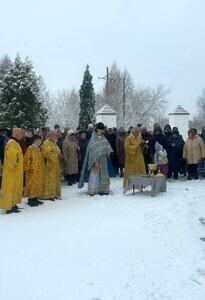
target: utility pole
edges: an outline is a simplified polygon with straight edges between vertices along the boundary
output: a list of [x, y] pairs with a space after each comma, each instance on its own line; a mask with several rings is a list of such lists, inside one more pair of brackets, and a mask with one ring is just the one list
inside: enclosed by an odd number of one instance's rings
[[126, 96], [125, 89], [126, 85], [125, 81], [125, 77], [123, 77], [123, 92], [122, 96], [123, 104], [123, 128], [125, 128], [125, 108]]
[[106, 101], [107, 99], [107, 105], [109, 101], [108, 102], [109, 98], [109, 69], [107, 66], [106, 71], [106, 99], [107, 97]]

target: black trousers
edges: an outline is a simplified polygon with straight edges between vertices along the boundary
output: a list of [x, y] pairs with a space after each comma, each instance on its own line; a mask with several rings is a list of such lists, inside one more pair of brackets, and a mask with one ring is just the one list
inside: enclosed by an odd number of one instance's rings
[[77, 177], [79, 177], [77, 175], [79, 174], [66, 174], [66, 178], [68, 182], [68, 185], [71, 185], [76, 183], [78, 179]]
[[116, 175], [119, 173], [119, 168], [117, 156], [117, 155], [113, 153], [110, 155], [110, 159]]
[[188, 175], [188, 179], [194, 179], [192, 178], [197, 179], [198, 179], [197, 164], [188, 164], [188, 169], [187, 167]]
[[178, 179], [178, 174], [180, 170], [180, 168], [179, 164], [174, 164], [170, 162], [169, 163], [169, 169], [167, 177], [170, 178], [171, 178], [173, 174], [173, 178], [175, 179]]

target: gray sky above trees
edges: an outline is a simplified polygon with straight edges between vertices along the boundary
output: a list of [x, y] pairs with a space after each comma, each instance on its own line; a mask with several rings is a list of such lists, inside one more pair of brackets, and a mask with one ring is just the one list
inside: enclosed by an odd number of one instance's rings
[[205, 41], [204, 37], [205, 29], [205, 20], [204, 16], [205, 6], [204, 0], [118, 0], [106, 0], [102, 1], [90, 0], [77, 0], [73, 1], [63, 0], [0, 0], [1, 13], [0, 24], [0, 56], [7, 54], [13, 59], [18, 51], [22, 57], [28, 56], [34, 64], [36, 72], [44, 78], [47, 88], [54, 91], [58, 89], [79, 87], [82, 81], [83, 73], [88, 62], [90, 66], [90, 71], [93, 76], [93, 80], [96, 92], [103, 86], [103, 81], [98, 80], [98, 76], [104, 76], [107, 67], [115, 61], [121, 69], [126, 68], [131, 75], [136, 85], [157, 87], [161, 83], [171, 90], [169, 97], [169, 111], [173, 111], [177, 104], [183, 105], [187, 110], [196, 112], [195, 103], [198, 96], [200, 96], [205, 85]]

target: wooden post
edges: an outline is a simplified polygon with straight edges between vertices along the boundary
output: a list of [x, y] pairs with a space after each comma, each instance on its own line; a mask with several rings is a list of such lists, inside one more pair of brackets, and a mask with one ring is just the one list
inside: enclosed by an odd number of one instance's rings
[[125, 97], [126, 99], [125, 94], [125, 77], [123, 77], [123, 96], [122, 94], [123, 100], [123, 126], [125, 130], [125, 101], [126, 101]]

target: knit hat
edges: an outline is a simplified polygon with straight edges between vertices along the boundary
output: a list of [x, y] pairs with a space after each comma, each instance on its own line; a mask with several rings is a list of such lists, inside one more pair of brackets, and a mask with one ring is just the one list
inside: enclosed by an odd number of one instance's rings
[[172, 134], [179, 135], [179, 131], [175, 128], [172, 130]]
[[97, 129], [104, 130], [104, 124], [102, 122], [98, 122], [100, 123], [97, 123], [96, 128]]
[[59, 130], [60, 129], [60, 125], [59, 124], [55, 124], [54, 127], [55, 130]]
[[125, 129], [122, 127], [121, 126], [118, 130], [119, 133], [125, 133]]
[[75, 131], [71, 129], [67, 132], [68, 137], [69, 136], [76, 133], [75, 132]]
[[158, 127], [154, 129], [154, 133], [155, 135], [157, 131], [158, 132], [161, 134], [162, 133], [162, 129], [159, 127]]
[[91, 122], [88, 126], [88, 129], [93, 129], [94, 127], [94, 126]]

